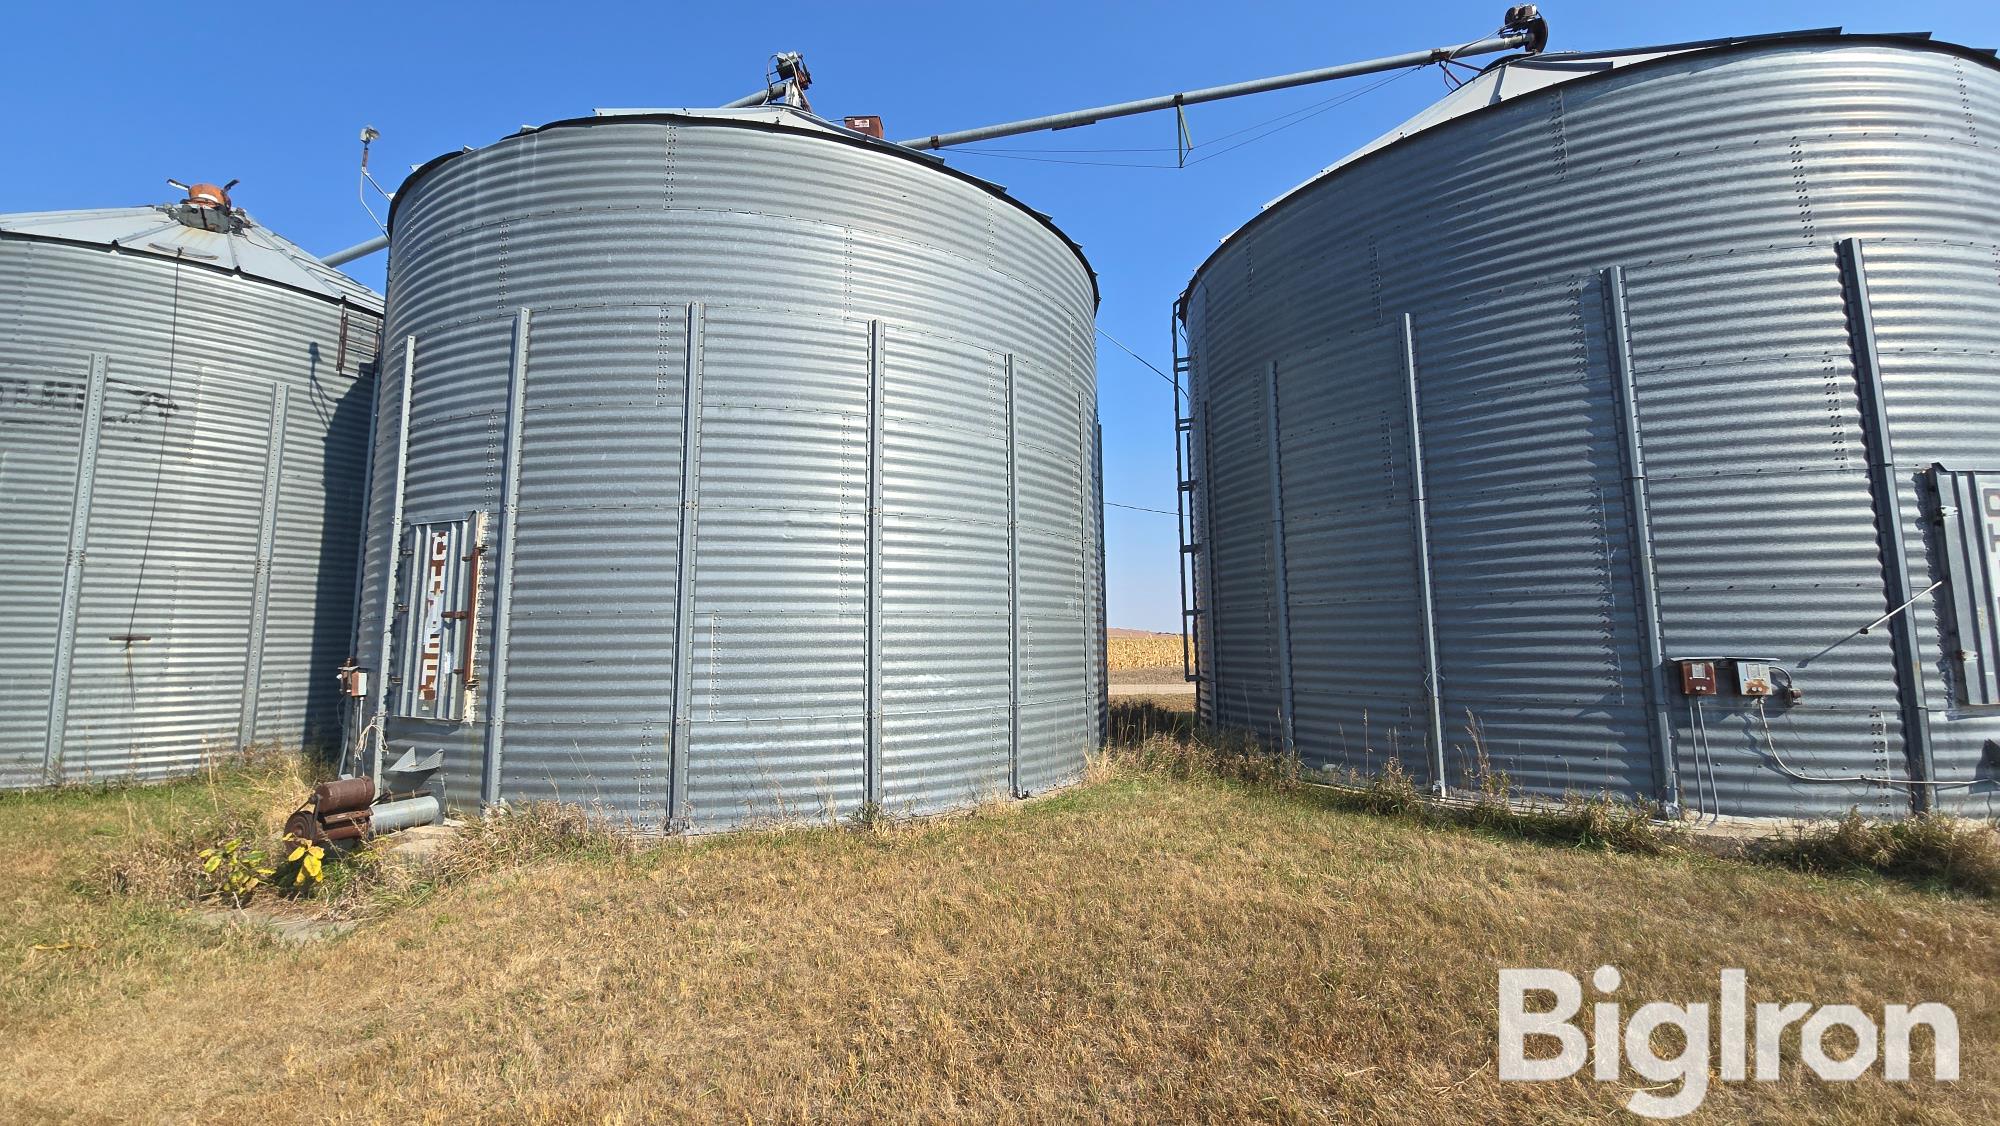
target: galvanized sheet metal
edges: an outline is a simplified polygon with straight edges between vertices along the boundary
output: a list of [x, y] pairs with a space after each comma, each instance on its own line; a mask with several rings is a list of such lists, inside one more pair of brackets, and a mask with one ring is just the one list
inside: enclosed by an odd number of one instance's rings
[[[417, 337], [405, 521], [489, 507], [498, 500], [509, 317], [530, 310], [503, 764], [489, 796], [479, 754], [485, 719], [458, 726], [389, 719], [388, 749], [444, 750], [447, 800], [558, 798], [591, 804], [638, 831], [698, 830], [850, 815], [876, 796], [887, 813], [940, 811], [1006, 795], [1017, 682], [1020, 792], [1035, 793], [1077, 777], [1102, 728], [1100, 538], [1096, 525], [1092, 278], [1079, 257], [1038, 218], [989, 188], [886, 147], [729, 115], [670, 115], [566, 121], [428, 166], [397, 194], [391, 274], [392, 338]], [[377, 447], [362, 627], [364, 662], [379, 667], [396, 443], [387, 429]], [[396, 391], [385, 386], [380, 415], [393, 430]], [[490, 663], [494, 640], [482, 622], [479, 659]]]
[[201, 264], [211, 268], [269, 282], [304, 293], [349, 302], [379, 313], [381, 297], [239, 211], [229, 230], [189, 226], [174, 217], [172, 205], [151, 206], [0, 215], [0, 232], [81, 245], [115, 248], [127, 255], [146, 255]]
[[265, 472], [261, 519], [254, 561], [255, 574], [253, 600], [247, 640], [248, 649], [241, 703], [242, 717], [239, 723], [239, 741], [247, 745], [254, 737], [262, 678], [263, 652], [267, 632], [271, 578], [270, 569], [275, 546], [284, 454], [284, 439], [289, 419], [287, 390], [282, 384], [272, 387], [271, 414], [266, 439]]
[[[535, 314], [527, 357], [533, 390], [526, 402], [513, 594], [505, 780], [511, 797], [595, 802], [658, 826], [666, 817], [681, 492], [681, 432], [688, 318], [684, 306], [571, 308]], [[579, 755], [595, 764], [586, 783], [576, 781]], [[620, 482], [610, 496], [598, 488], [605, 479]]]
[[[1891, 630], [1857, 631], [1893, 608], [1896, 579], [1878, 514], [1893, 510], [1872, 480], [1857, 292], [1836, 244], [1861, 239], [1913, 592], [1944, 576], [1939, 535], [1918, 478], [1935, 462], [1999, 469], [2000, 253], [1992, 216], [2000, 210], [2000, 73], [1991, 61], [1946, 45], [1894, 39], [1803, 37], [1684, 52], [1582, 77], [1454, 118], [1359, 158], [1286, 198], [1236, 234], [1197, 272], [1182, 306], [1196, 369], [1197, 514], [1213, 513], [1198, 571], [1218, 717], [1268, 735], [1276, 698], [1268, 513], [1257, 369], [1295, 354], [1370, 355], [1396, 314], [1414, 317], [1449, 765], [1458, 786], [1481, 757], [1528, 793], [1598, 790], [1671, 801], [1651, 763], [1643, 590], [1631, 525], [1639, 517], [1653, 541], [1665, 656], [1768, 656], [1792, 669], [1804, 701], [1665, 698], [1684, 802], [1697, 811], [1766, 816], [1909, 811], [1920, 751], [1905, 744]], [[1421, 652], [1413, 605], [1316, 596], [1386, 570], [1407, 585], [1415, 565], [1406, 491], [1358, 477], [1313, 506], [1322, 524], [1299, 526], [1293, 488], [1336, 458], [1314, 442], [1284, 451], [1295, 685], [1300, 721], [1345, 707], [1337, 751], [1300, 736], [1307, 762], [1377, 770], [1382, 755], [1351, 751], [1359, 712], [1396, 714], [1421, 699]], [[1941, 808], [1994, 813], [2000, 712], [1959, 704], [1944, 604], [1919, 598], [1912, 615]], [[1384, 413], [1400, 373], [1380, 362], [1333, 366], [1301, 393], [1285, 392], [1286, 419], [1343, 417], [1356, 462], [1394, 430]], [[1643, 493], [1626, 481], [1605, 268], [1624, 267]], [[1422, 741], [1422, 713], [1399, 738]]]
[[1938, 599], [1950, 612], [1949, 622], [1960, 640], [1955, 675], [1946, 679], [1957, 682], [1953, 698], [1970, 706], [2000, 706], [2000, 672], [1993, 663], [2000, 657], [2000, 605], [1994, 601], [2000, 590], [2000, 567], [1995, 567], [1996, 548], [2000, 548], [2000, 473], [1949, 470], [1940, 464], [1931, 474], [1929, 490], [1944, 553], [1947, 588]]
[[[328, 284], [293, 288], [290, 268], [275, 279], [252, 266], [279, 241], [267, 233], [234, 264], [111, 245], [127, 212], [83, 213], [84, 225], [0, 221], [0, 413], [0, 725], [0, 786], [187, 773], [249, 741], [331, 746], [340, 722], [331, 671], [348, 651], [373, 363], [379, 320], [371, 294], [322, 266], [312, 276]], [[67, 694], [56, 692], [64, 567], [72, 512], [88, 515], [79, 525], [72, 651], [65, 661]], [[86, 514], [78, 488], [92, 355], [103, 357], [103, 402]], [[58, 706], [56, 747], [47, 747], [51, 704]], [[167, 220], [151, 209], [129, 209], [150, 223]]]

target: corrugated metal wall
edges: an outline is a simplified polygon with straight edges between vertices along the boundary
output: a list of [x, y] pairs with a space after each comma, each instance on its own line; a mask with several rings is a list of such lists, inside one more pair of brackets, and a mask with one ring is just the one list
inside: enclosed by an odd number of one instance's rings
[[[1392, 753], [1419, 779], [1432, 779], [1406, 372], [1399, 323], [1408, 315], [1431, 564], [1444, 779], [1468, 786], [1482, 757], [1530, 794], [1603, 791], [1744, 816], [1908, 812], [1911, 788], [1825, 778], [1935, 774], [1939, 807], [1981, 815], [2000, 811], [1989, 745], [2000, 736], [2000, 713], [1960, 705], [1940, 599], [1920, 599], [1911, 613], [1922, 679], [1899, 690], [1896, 629], [1857, 632], [1900, 603], [1887, 512], [1901, 518], [1911, 594], [1945, 576], [1919, 477], [1936, 461], [1976, 470], [2000, 463], [2000, 74], [1990, 59], [1921, 41], [1824, 37], [1697, 51], [1572, 82], [1484, 109], [1360, 159], [1288, 198], [1231, 238], [1198, 272], [1184, 301], [1195, 389], [1201, 599], [1216, 717], [1276, 739], [1283, 731], [1281, 666], [1291, 664], [1292, 736], [1308, 764], [1373, 771]], [[1640, 533], [1651, 539], [1663, 655], [1770, 657], [1793, 671], [1805, 700], [1759, 705], [1725, 693], [1694, 716], [1676, 681], [1654, 690]], [[1901, 503], [1875, 480], [1868, 403], [1877, 353]], [[1629, 361], [1640, 465], [1630, 465], [1621, 381]], [[1927, 715], [1931, 743], [1905, 739], [1905, 714]], [[1671, 738], [1663, 757], [1651, 732], [1658, 713]], [[1273, 481], [1283, 532], [1273, 537]]]
[[[194, 263], [53, 240], [0, 236], [0, 787], [185, 773], [250, 741], [332, 746], [340, 734], [332, 672], [349, 652], [377, 313], [354, 302], [344, 310], [334, 301]], [[67, 582], [74, 614], [63, 617]]]
[[813, 131], [679, 116], [561, 123], [425, 169], [398, 196], [360, 651], [380, 669], [386, 612], [390, 647], [405, 645], [405, 616], [388, 602], [406, 352], [410, 385], [403, 524], [500, 513], [513, 476], [519, 489], [511, 544], [503, 519], [479, 562], [478, 699], [463, 725], [389, 717], [390, 749], [444, 750], [443, 787], [451, 803], [550, 797], [596, 805], [641, 832], [844, 816], [873, 801], [890, 813], [938, 811], [1075, 780], [1101, 729], [1101, 585], [1090, 273], [1065, 240], [1010, 200], [920, 161]]

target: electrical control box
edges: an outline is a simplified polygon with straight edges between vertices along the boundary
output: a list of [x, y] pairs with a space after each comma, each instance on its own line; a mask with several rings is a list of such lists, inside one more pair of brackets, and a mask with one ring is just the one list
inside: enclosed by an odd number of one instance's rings
[[1715, 661], [1703, 659], [1685, 659], [1678, 662], [1681, 678], [1681, 689], [1685, 696], [1714, 696], [1718, 691]]
[[1756, 661], [1738, 660], [1734, 664], [1737, 681], [1737, 692], [1746, 697], [1767, 697], [1773, 694], [1773, 681], [1770, 664]]
[[350, 663], [337, 671], [342, 694], [350, 698], [365, 698], [368, 693], [368, 671], [357, 667]]

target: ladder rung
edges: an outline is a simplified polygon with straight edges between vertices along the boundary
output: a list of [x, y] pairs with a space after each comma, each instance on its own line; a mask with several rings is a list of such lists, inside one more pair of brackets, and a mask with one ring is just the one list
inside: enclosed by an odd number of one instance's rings
[[1198, 543], [1183, 544], [1181, 551], [1185, 554], [1196, 554], [1200, 552], [1203, 546]]

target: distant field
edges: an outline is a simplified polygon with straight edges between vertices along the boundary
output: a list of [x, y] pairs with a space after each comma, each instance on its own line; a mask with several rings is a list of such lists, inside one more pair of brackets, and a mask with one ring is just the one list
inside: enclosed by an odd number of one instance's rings
[[1177, 679], [1182, 672], [1182, 642], [1180, 636], [1125, 630], [1107, 630], [1107, 662], [1109, 670], [1113, 675], [1143, 670], [1172, 670]]
[[165, 830], [230, 810], [272, 826], [299, 794], [297, 777], [236, 771], [167, 787], [0, 798], [0, 1122], [942, 1122], [1399, 1121], [1516, 1123], [1630, 1121], [1618, 1105], [1645, 1080], [1500, 1083], [1494, 1073], [1498, 967], [1622, 968], [1625, 998], [1712, 998], [1719, 966], [1747, 967], [1751, 1000], [1953, 1004], [1962, 1026], [1963, 1076], [1954, 1084], [1880, 1082], [1824, 1083], [1805, 1076], [1789, 1038], [1779, 1081], [1714, 1086], [1698, 1122], [2000, 1122], [2000, 908], [1867, 879], [1817, 877], [1692, 854], [1641, 856], [1543, 844], [1344, 810], [1324, 792], [1178, 770], [1120, 751], [1065, 793], [922, 824], [736, 835], [632, 847], [535, 842], [477, 853], [454, 879], [375, 901], [354, 932], [291, 947], [256, 928], [214, 930], [183, 907], [90, 886], [112, 858], [138, 855]]

